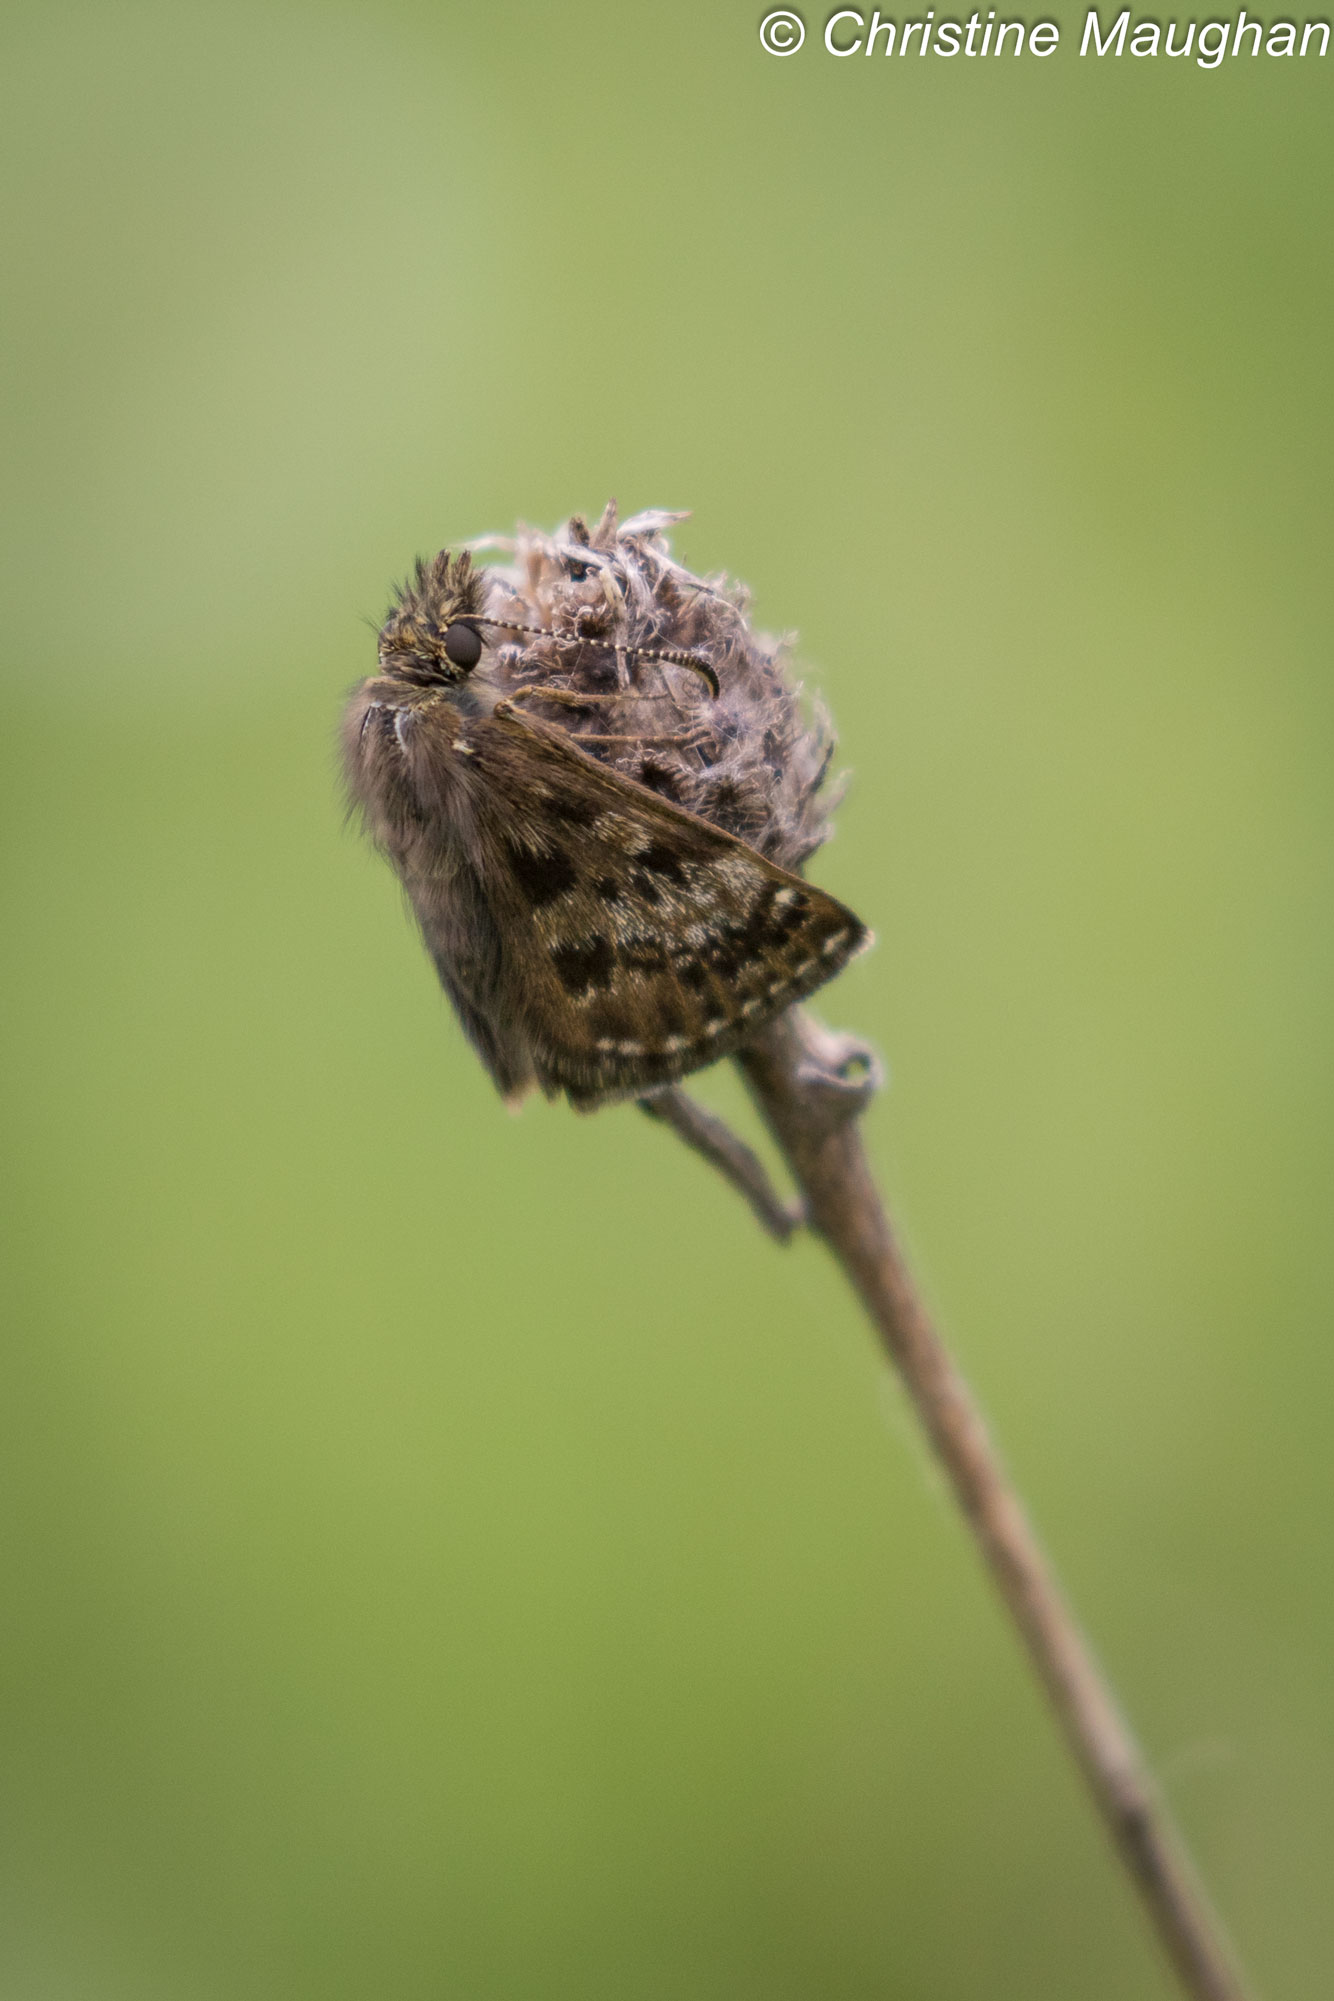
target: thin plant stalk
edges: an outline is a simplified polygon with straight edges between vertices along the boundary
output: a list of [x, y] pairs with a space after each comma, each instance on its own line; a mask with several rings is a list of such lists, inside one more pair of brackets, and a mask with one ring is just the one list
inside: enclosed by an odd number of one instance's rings
[[1127, 1872], [1191, 2001], [1248, 2001], [1246, 1986], [1130, 1730], [1056, 1580], [972, 1396], [932, 1323], [900, 1252], [862, 1145], [857, 1118], [876, 1086], [875, 1061], [863, 1044], [827, 1032], [795, 1008], [760, 1032], [736, 1060], [802, 1195], [809, 1225], [824, 1239], [871, 1317], [940, 1462]]

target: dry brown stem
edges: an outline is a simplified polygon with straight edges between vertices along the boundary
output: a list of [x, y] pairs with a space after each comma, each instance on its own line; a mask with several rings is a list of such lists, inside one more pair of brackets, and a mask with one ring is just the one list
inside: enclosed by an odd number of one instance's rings
[[[1247, 1991], [1137, 1746], [1063, 1595], [987, 1431], [977, 1405], [936, 1332], [906, 1268], [866, 1159], [856, 1121], [879, 1081], [873, 1055], [852, 1038], [833, 1036], [796, 1008], [764, 1029], [737, 1061], [804, 1198], [811, 1227], [825, 1239], [868, 1311], [908, 1392], [1115, 1844], [1190, 2001], [1245, 2001]], [[719, 1144], [716, 1130], [703, 1147], [686, 1120], [669, 1118], [685, 1139], [712, 1158]], [[753, 1188], [733, 1172], [759, 1213]]]
[[779, 1242], [787, 1242], [805, 1218], [800, 1205], [785, 1203], [774, 1187], [758, 1155], [732, 1132], [722, 1119], [697, 1103], [681, 1087], [670, 1087], [638, 1101], [644, 1112], [670, 1126], [685, 1144], [715, 1166], [747, 1202], [762, 1227]]

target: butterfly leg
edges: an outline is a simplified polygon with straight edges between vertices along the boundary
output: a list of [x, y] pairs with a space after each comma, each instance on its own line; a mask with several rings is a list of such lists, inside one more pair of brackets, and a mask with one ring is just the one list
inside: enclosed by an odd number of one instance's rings
[[[631, 700], [658, 700], [658, 696], [641, 696], [634, 693], [589, 694], [537, 686], [525, 686], [517, 689], [497, 706], [495, 713], [499, 715], [511, 713], [526, 696], [577, 709], [588, 709], [596, 705]], [[581, 732], [573, 739], [581, 746], [630, 745], [648, 747], [688, 744], [689, 736], [681, 732], [612, 734]]]
[[748, 1203], [761, 1225], [780, 1242], [786, 1242], [805, 1221], [804, 1209], [799, 1203], [785, 1203], [773, 1185], [761, 1160], [721, 1119], [698, 1104], [678, 1087], [672, 1086], [637, 1101], [644, 1112], [670, 1126], [686, 1144], [717, 1168]]
[[619, 690], [607, 692], [583, 692], [537, 684], [526, 684], [515, 689], [506, 699], [507, 705], [516, 705], [525, 699], [538, 699], [555, 705], [584, 709], [621, 702], [625, 698]]
[[599, 692], [574, 690], [537, 684], [526, 684], [515, 689], [506, 699], [508, 704], [516, 704], [526, 698], [538, 699], [557, 705], [580, 709], [614, 705], [628, 701], [649, 702], [664, 699], [659, 693], [628, 689]]

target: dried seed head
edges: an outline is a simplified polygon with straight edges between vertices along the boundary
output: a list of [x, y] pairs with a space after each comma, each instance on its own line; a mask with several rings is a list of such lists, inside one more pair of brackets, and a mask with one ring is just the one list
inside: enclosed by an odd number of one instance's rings
[[[783, 867], [798, 869], [829, 835], [829, 801], [817, 798], [834, 748], [828, 717], [817, 704], [808, 717], [783, 667], [783, 645], [750, 630], [745, 591], [720, 577], [701, 579], [673, 560], [664, 531], [682, 515], [650, 510], [620, 524], [612, 501], [592, 531], [578, 515], [550, 536], [523, 526], [513, 538], [484, 537], [471, 546], [485, 558], [493, 549], [509, 560], [487, 568], [486, 636], [496, 649], [487, 673], [502, 696], [526, 688], [525, 706], [568, 730], [591, 755], [743, 840]], [[666, 651], [698, 656], [699, 667], [653, 657]], [[711, 669], [720, 687], [715, 699], [701, 666]]]

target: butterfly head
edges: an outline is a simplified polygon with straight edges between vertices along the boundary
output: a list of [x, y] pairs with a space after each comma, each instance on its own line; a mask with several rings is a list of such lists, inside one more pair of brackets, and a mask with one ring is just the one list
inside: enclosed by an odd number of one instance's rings
[[483, 651], [482, 624], [478, 622], [484, 606], [485, 572], [475, 568], [467, 551], [456, 557], [443, 550], [434, 559], [418, 559], [412, 576], [396, 591], [394, 603], [379, 633], [379, 660], [382, 673], [420, 685], [458, 685], [479, 662]]

